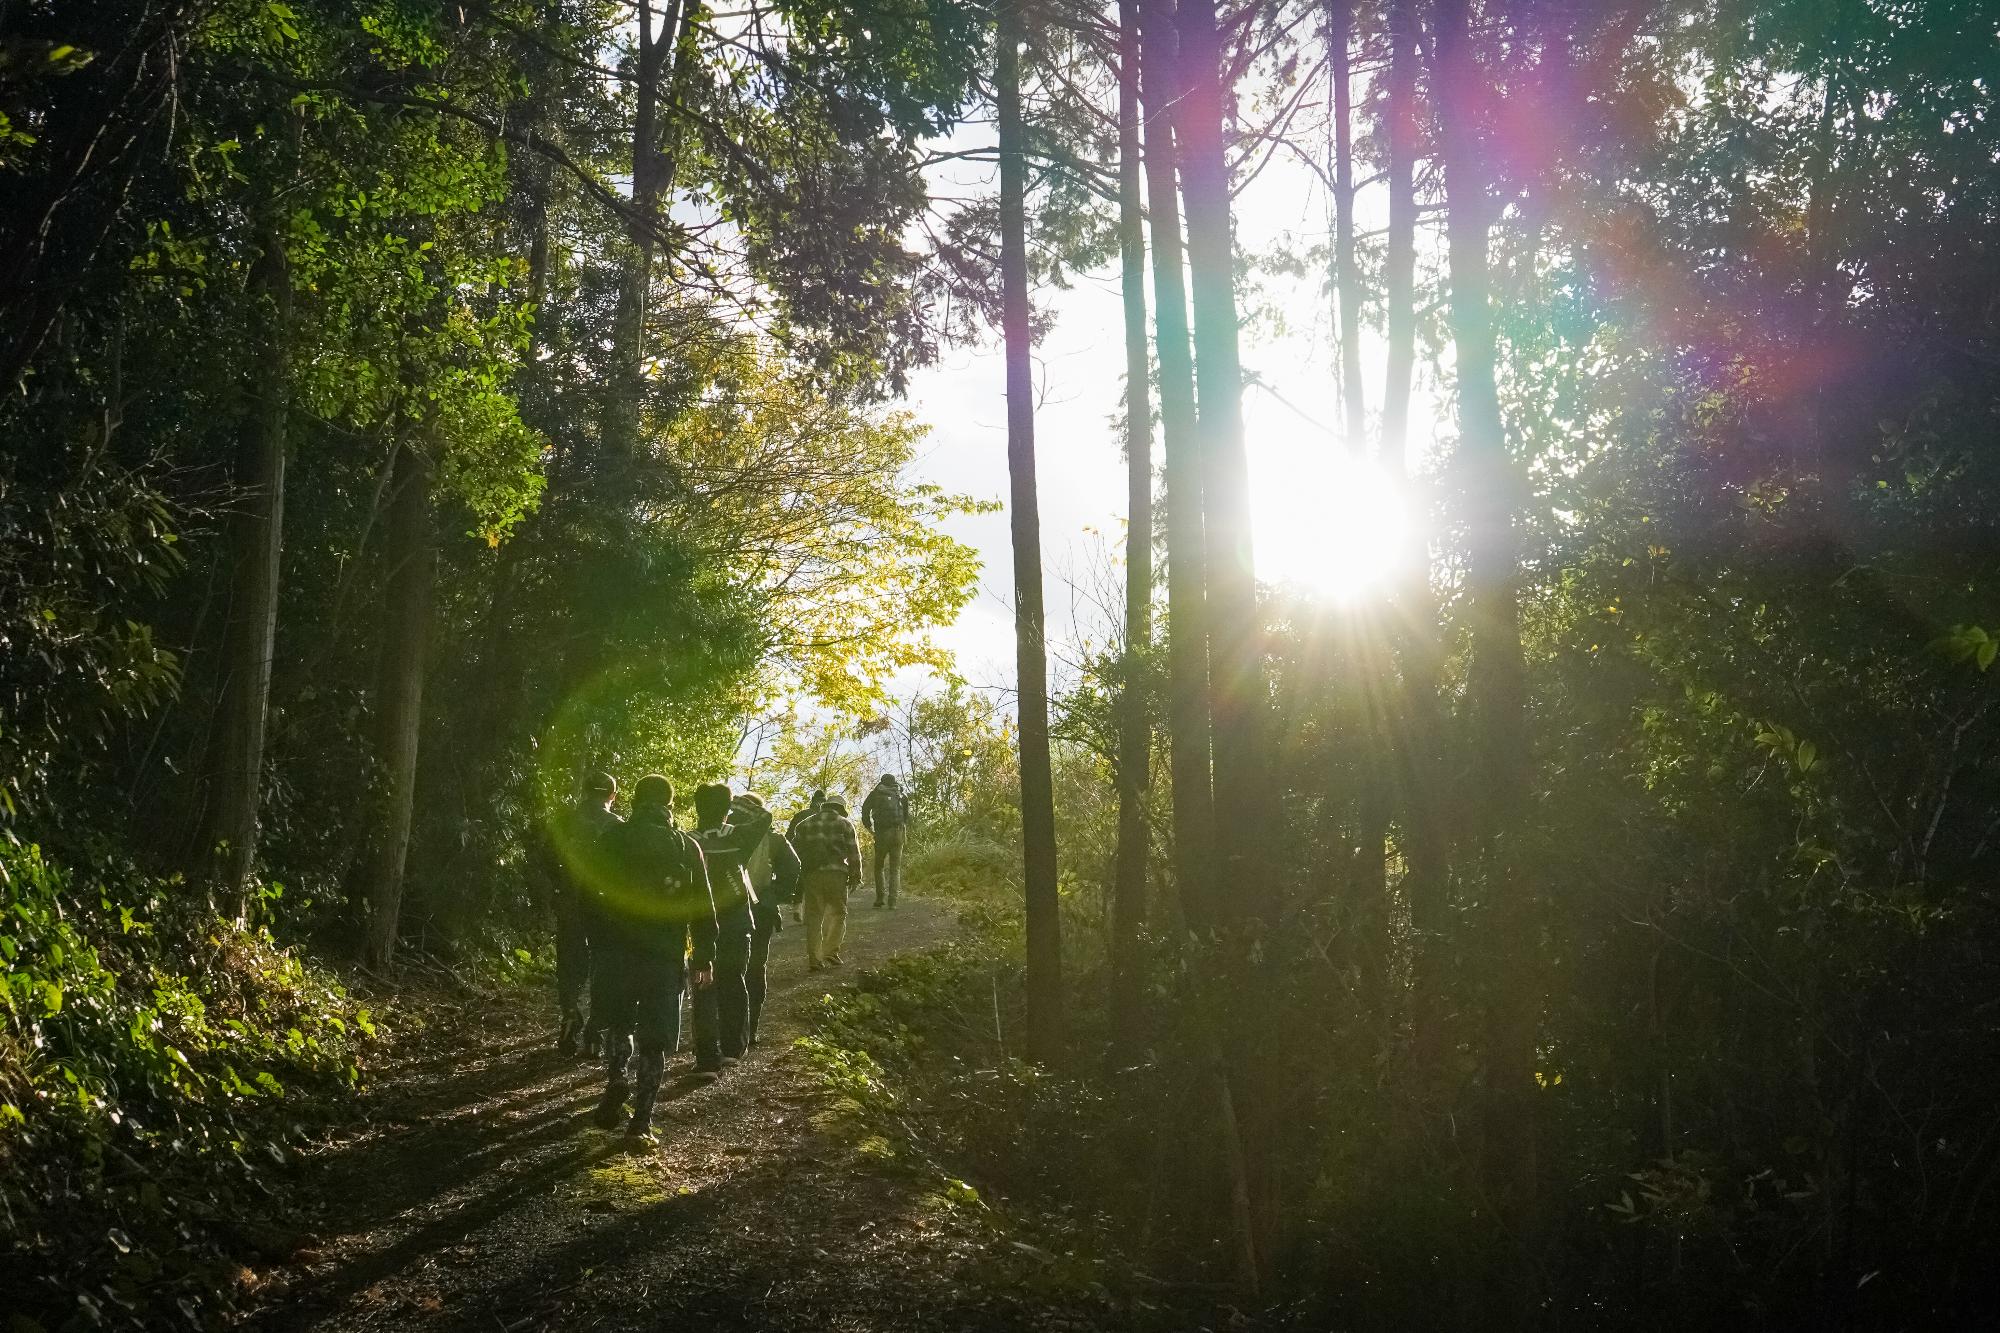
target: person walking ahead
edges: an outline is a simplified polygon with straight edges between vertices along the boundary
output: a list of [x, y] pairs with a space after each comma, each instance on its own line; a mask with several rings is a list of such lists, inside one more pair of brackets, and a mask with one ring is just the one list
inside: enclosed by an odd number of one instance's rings
[[894, 909], [897, 905], [909, 817], [908, 801], [896, 776], [884, 774], [864, 801], [861, 811], [861, 821], [871, 834], [873, 883], [875, 892], [874, 907]]
[[626, 1110], [627, 1030], [636, 1032], [638, 1051], [632, 1112], [626, 1131], [628, 1143], [652, 1145], [651, 1117], [667, 1054], [678, 1045], [681, 993], [690, 979], [698, 991], [711, 983], [717, 932], [715, 909], [700, 846], [676, 827], [671, 810], [674, 789], [666, 777], [651, 773], [635, 785], [631, 818], [607, 839], [613, 881], [603, 901], [605, 947], [600, 960], [607, 967], [608, 1035], [607, 1087], [595, 1116], [600, 1127], [614, 1129]]
[[[609, 809], [616, 792], [616, 782], [609, 774], [595, 773], [585, 776], [574, 804], [550, 817], [540, 846], [555, 905], [556, 985], [560, 1025], [557, 1048], [564, 1056], [574, 1056], [601, 1034], [603, 1019], [596, 993], [602, 985], [593, 981], [591, 945], [596, 907], [606, 883], [605, 849], [609, 835], [624, 822]], [[587, 1021], [584, 1007], [586, 991], [592, 992], [591, 1015]]]
[[842, 963], [840, 952], [844, 940], [848, 892], [860, 882], [861, 859], [858, 836], [843, 801], [829, 797], [815, 813], [798, 824], [794, 844], [802, 866], [802, 881], [805, 903], [808, 963], [811, 970]]
[[[747, 1040], [750, 1047], [757, 1044], [759, 1024], [767, 990], [767, 972], [770, 941], [784, 925], [784, 905], [799, 902], [801, 869], [796, 853], [786, 836], [772, 827], [757, 845], [746, 865], [756, 899], [746, 985], [749, 1006]], [[731, 824], [753, 824], [771, 819], [762, 800], [747, 791], [734, 799], [729, 818]]]
[[785, 830], [785, 835], [788, 840], [796, 840], [799, 828], [805, 820], [818, 812], [825, 802], [826, 796], [824, 790], [816, 789], [811, 793], [805, 806], [791, 816]]
[[750, 1026], [750, 1002], [747, 978], [759, 901], [748, 872], [749, 861], [772, 827], [769, 815], [740, 822], [732, 820], [732, 794], [727, 784], [713, 783], [697, 788], [694, 800], [698, 830], [695, 836], [703, 852], [716, 911], [717, 936], [713, 985], [696, 995], [694, 1013], [698, 1071], [734, 1066], [747, 1048]]

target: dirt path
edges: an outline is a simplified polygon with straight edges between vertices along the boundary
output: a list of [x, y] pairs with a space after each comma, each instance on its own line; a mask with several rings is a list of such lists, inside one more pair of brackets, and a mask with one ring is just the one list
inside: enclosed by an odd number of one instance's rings
[[405, 1048], [363, 1101], [363, 1119], [306, 1161], [301, 1179], [302, 1224], [314, 1239], [277, 1270], [256, 1274], [265, 1306], [255, 1326], [283, 1330], [461, 1329], [498, 1330], [662, 1328], [860, 1330], [1103, 1327], [1103, 1320], [997, 1294], [965, 1279], [980, 1247], [976, 1232], [925, 1203], [923, 1182], [874, 1162], [811, 1120], [826, 1099], [793, 1044], [818, 996], [866, 966], [943, 939], [951, 927], [947, 908], [911, 899], [894, 913], [874, 911], [856, 894], [844, 972], [806, 973], [800, 927], [776, 937], [762, 1043], [741, 1066], [710, 1087], [689, 1086], [685, 1051], [670, 1066], [656, 1120], [663, 1146], [649, 1156], [625, 1154], [616, 1136], [589, 1127], [588, 1112], [602, 1084], [599, 1069], [554, 1055], [549, 1002], [525, 995], [436, 1029]]

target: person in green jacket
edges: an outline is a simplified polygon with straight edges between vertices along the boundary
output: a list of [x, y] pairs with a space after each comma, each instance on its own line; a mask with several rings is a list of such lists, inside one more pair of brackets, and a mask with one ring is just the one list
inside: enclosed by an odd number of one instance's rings
[[[628, 1091], [633, 1099], [626, 1135], [629, 1143], [652, 1146], [651, 1118], [667, 1054], [678, 1046], [681, 994], [691, 982], [698, 995], [712, 982], [717, 933], [716, 914], [701, 846], [676, 826], [672, 813], [673, 787], [666, 777], [650, 773], [635, 786], [630, 819], [606, 837], [611, 882], [601, 902], [604, 946], [598, 958], [606, 966], [607, 1087], [595, 1115], [600, 1128], [614, 1128], [625, 1115]], [[627, 1031], [637, 1039], [635, 1082], [628, 1087], [625, 1070], [631, 1054]]]

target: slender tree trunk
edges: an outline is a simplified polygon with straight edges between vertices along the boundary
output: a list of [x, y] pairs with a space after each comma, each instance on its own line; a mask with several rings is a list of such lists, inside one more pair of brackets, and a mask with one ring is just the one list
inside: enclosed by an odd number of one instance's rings
[[1264, 822], [1264, 693], [1243, 425], [1230, 188], [1224, 142], [1220, 52], [1213, 0], [1182, 0], [1178, 14], [1183, 95], [1175, 124], [1187, 221], [1208, 580], [1210, 697], [1218, 902], [1226, 918], [1269, 920], [1274, 910], [1270, 879], [1262, 870], [1260, 829]]
[[274, 225], [266, 226], [251, 285], [262, 322], [252, 374], [253, 402], [240, 441], [235, 480], [237, 496], [230, 524], [230, 613], [225, 629], [216, 739], [209, 768], [213, 785], [205, 807], [199, 851], [220, 911], [240, 918], [256, 852], [264, 749], [280, 587], [290, 373], [292, 290], [283, 238]]
[[1177, 39], [1170, 0], [1140, 0], [1141, 48], [1139, 66], [1144, 118], [1143, 165], [1150, 218], [1156, 352], [1159, 370], [1161, 425], [1164, 439], [1168, 616], [1168, 735], [1175, 873], [1183, 920], [1198, 933], [1214, 924], [1213, 834], [1206, 599], [1207, 562], [1203, 527], [1198, 432], [1176, 175]]
[[1350, 49], [1352, 40], [1353, 0], [1329, 0], [1328, 47], [1333, 96], [1333, 153], [1336, 250], [1335, 280], [1339, 321], [1338, 336], [1341, 361], [1341, 384], [1349, 449], [1363, 449], [1366, 436], [1366, 397], [1362, 372], [1361, 339], [1362, 282], [1356, 257], [1355, 206], [1351, 136], [1352, 104], [1350, 70]]
[[[1356, 254], [1355, 225], [1356, 192], [1353, 180], [1351, 60], [1354, 0], [1329, 0], [1327, 38], [1332, 99], [1333, 195], [1335, 214], [1335, 281], [1341, 400], [1344, 406], [1346, 448], [1360, 452], [1367, 448], [1366, 397], [1361, 354], [1363, 290]], [[1352, 911], [1364, 975], [1371, 982], [1384, 972], [1383, 950], [1386, 946], [1387, 861], [1391, 768], [1382, 688], [1390, 678], [1381, 654], [1370, 649], [1360, 662], [1370, 684], [1365, 694], [1367, 770], [1363, 778], [1357, 825]], [[1371, 1002], [1380, 998], [1378, 985], [1369, 984]]]
[[1499, 1317], [1524, 1320], [1537, 1177], [1534, 1072], [1539, 1003], [1535, 988], [1533, 916], [1516, 848], [1527, 795], [1524, 665], [1519, 633], [1517, 536], [1513, 525], [1525, 484], [1509, 457], [1495, 379], [1496, 340], [1489, 295], [1489, 231], [1493, 208], [1476, 117], [1486, 79], [1471, 46], [1466, 0], [1438, 0], [1436, 41], [1439, 131], [1447, 208], [1450, 311], [1458, 387], [1460, 445], [1467, 500], [1467, 589], [1472, 651], [1466, 687], [1474, 732], [1474, 810], [1486, 903], [1485, 1071], [1482, 1105], [1482, 1177], [1501, 1234], [1490, 1275]]
[[1150, 784], [1150, 731], [1146, 693], [1142, 683], [1144, 657], [1150, 643], [1153, 584], [1152, 440], [1145, 286], [1145, 247], [1140, 151], [1138, 0], [1119, 0], [1119, 219], [1126, 362], [1126, 439], [1128, 494], [1126, 557], [1126, 661], [1119, 703], [1117, 856], [1112, 918], [1113, 1033], [1122, 1054], [1136, 1052], [1143, 1038], [1143, 934], [1147, 904], [1149, 837], [1145, 803]]
[[412, 821], [422, 716], [421, 709], [435, 568], [430, 489], [431, 462], [417, 442], [411, 439], [396, 452], [384, 551], [388, 570], [385, 591], [385, 628], [387, 639], [379, 668], [377, 696], [377, 799], [365, 870], [367, 914], [362, 953], [368, 966], [385, 967], [392, 959], [397, 941], [407, 848]]
[[1415, 325], [1414, 283], [1416, 210], [1414, 165], [1417, 147], [1416, 98], [1415, 0], [1390, 0], [1388, 15], [1390, 66], [1385, 110], [1386, 172], [1389, 196], [1385, 265], [1388, 346], [1381, 430], [1381, 452], [1384, 464], [1400, 473], [1406, 465], [1408, 418], [1415, 358]]
[[638, 449], [645, 392], [646, 324], [656, 246], [653, 229], [670, 174], [663, 149], [660, 92], [678, 36], [685, 0], [667, 0], [656, 27], [654, 0], [637, 0], [637, 62], [634, 70], [635, 104], [631, 153], [631, 184], [635, 219], [620, 285], [615, 321], [617, 382], [611, 396], [605, 442], [614, 454], [631, 455]]
[[1030, 311], [1025, 226], [1026, 161], [1020, 90], [1020, 51], [1026, 35], [1019, 0], [1004, 0], [999, 8], [997, 77], [1000, 150], [1000, 208], [1011, 525], [1015, 583], [1019, 737], [1027, 927], [1028, 1045], [1031, 1058], [1050, 1063], [1061, 1053], [1063, 1008], [1058, 884], [1048, 708], [1042, 575], [1035, 453]]
[[[1395, 766], [1404, 870], [1401, 889], [1416, 933], [1417, 1049], [1427, 1050], [1437, 1028], [1426, 945], [1442, 927], [1447, 863], [1438, 773], [1442, 728], [1437, 686], [1440, 672], [1423, 525], [1415, 522], [1394, 575], [1390, 621], [1400, 704]], [[1389, 195], [1385, 274], [1388, 344], [1380, 443], [1381, 464], [1400, 477], [1409, 474], [1408, 420], [1415, 360], [1415, 163], [1417, 155], [1417, 0], [1391, 0], [1388, 12], [1390, 67], [1383, 122]]]
[[1213, 0], [1181, 0], [1177, 16], [1181, 97], [1175, 125], [1187, 226], [1207, 568], [1210, 708], [1213, 750], [1215, 904], [1231, 945], [1226, 966], [1237, 999], [1224, 1016], [1231, 1028], [1226, 1053], [1216, 1052], [1221, 1084], [1221, 1125], [1244, 1286], [1255, 1297], [1280, 1213], [1276, 1107], [1280, 1091], [1269, 1031], [1272, 947], [1249, 947], [1277, 917], [1276, 895], [1265, 865], [1261, 833], [1266, 823], [1265, 694], [1243, 431], [1230, 184], [1225, 147], [1221, 51]]

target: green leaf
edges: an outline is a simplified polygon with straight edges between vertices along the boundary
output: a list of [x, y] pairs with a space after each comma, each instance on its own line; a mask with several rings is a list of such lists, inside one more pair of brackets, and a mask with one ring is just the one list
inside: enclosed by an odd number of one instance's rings
[[1798, 744], [1795, 758], [1798, 769], [1802, 773], [1809, 771], [1813, 766], [1816, 759], [1816, 747], [1811, 741], [1803, 741]]
[[1983, 673], [1989, 669], [1995, 660], [1996, 654], [2000, 654], [2000, 640], [1989, 638], [1979, 645], [1976, 652], [1976, 664], [1979, 671]]

